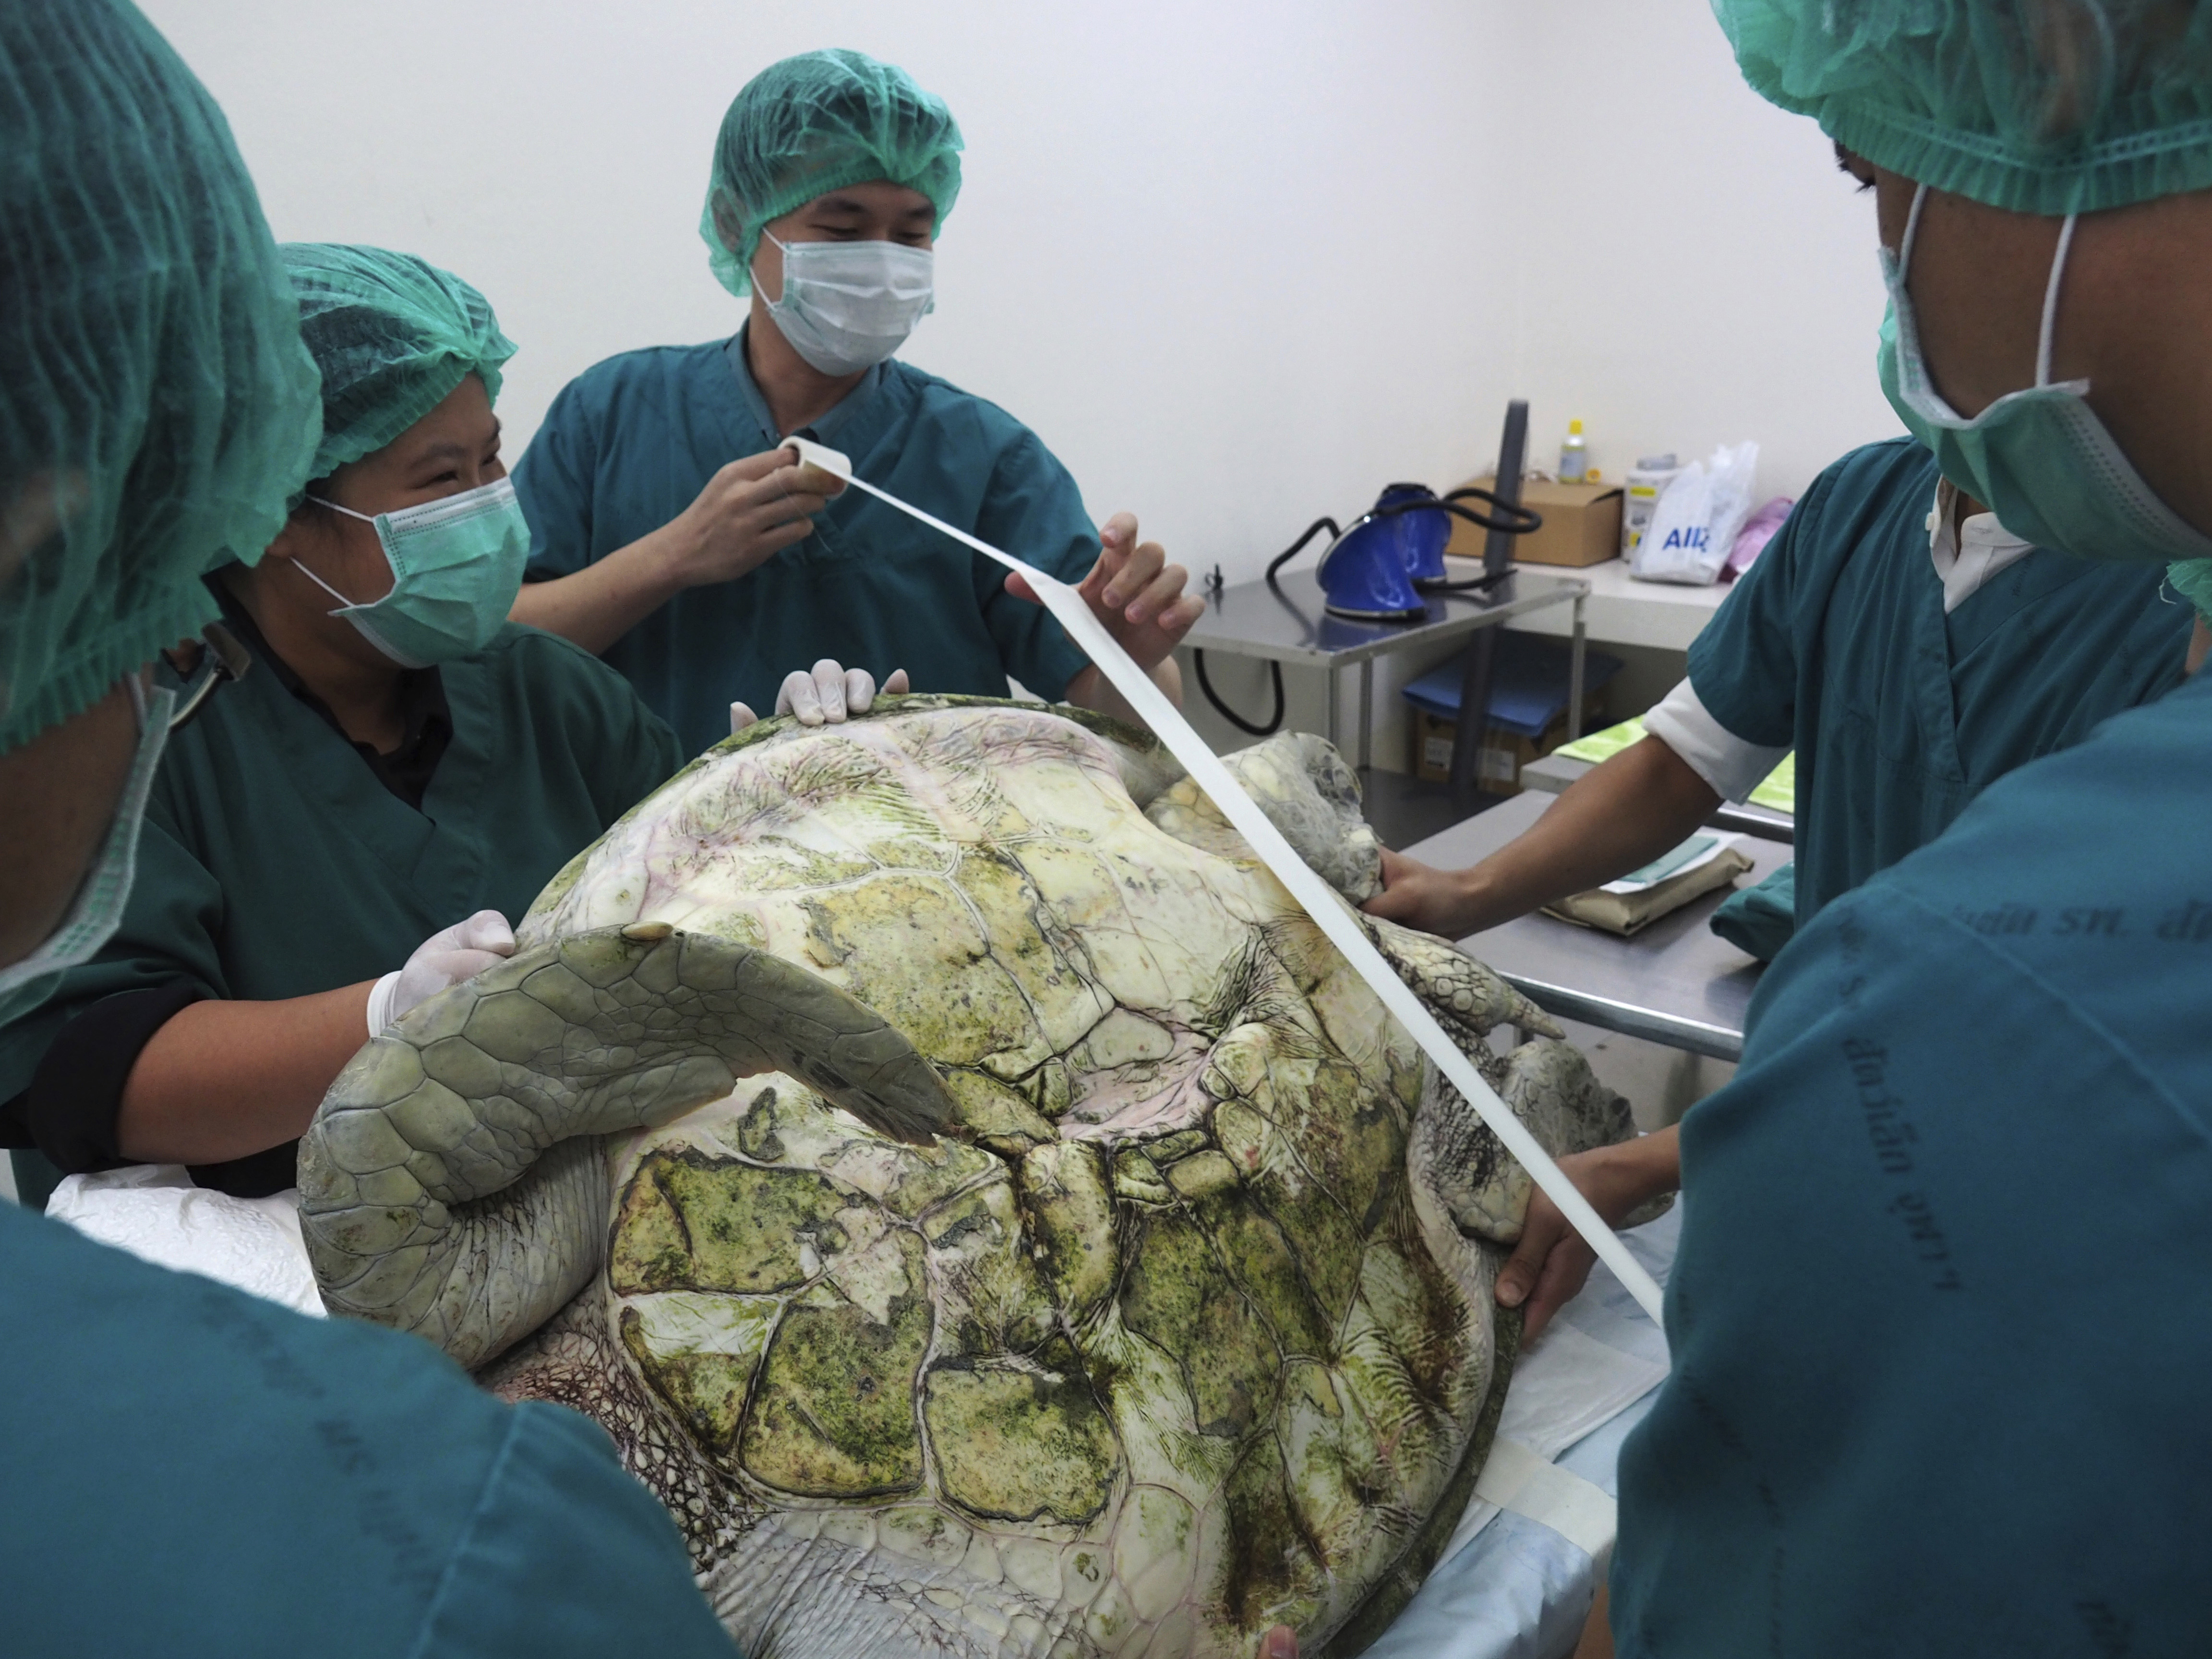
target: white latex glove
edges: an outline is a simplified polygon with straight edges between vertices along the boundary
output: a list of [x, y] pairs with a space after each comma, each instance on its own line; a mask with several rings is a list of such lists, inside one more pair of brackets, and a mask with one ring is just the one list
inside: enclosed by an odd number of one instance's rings
[[[785, 677], [774, 712], [776, 716], [795, 714], [801, 725], [811, 726], [845, 721], [849, 714], [867, 713], [879, 690], [872, 676], [861, 668], [848, 670], [831, 659], [818, 660], [811, 671], [795, 671]], [[756, 722], [758, 718], [748, 704], [739, 701], [731, 705], [731, 730], [733, 735]], [[893, 671], [879, 689], [885, 695], [904, 694], [910, 688], [907, 672], [902, 669]]]
[[417, 1005], [444, 990], [482, 973], [514, 952], [516, 944], [511, 927], [501, 913], [487, 908], [431, 936], [415, 950], [403, 968], [382, 976], [370, 992], [366, 1019], [370, 1037], [374, 1037]]

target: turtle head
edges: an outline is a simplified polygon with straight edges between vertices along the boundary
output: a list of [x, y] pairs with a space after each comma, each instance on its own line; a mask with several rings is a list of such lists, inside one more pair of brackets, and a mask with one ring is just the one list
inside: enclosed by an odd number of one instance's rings
[[878, 1014], [808, 970], [745, 945], [648, 923], [589, 932], [529, 950], [418, 1006], [362, 1050], [332, 1085], [300, 1147], [301, 1229], [325, 1303], [332, 1311], [420, 1333], [472, 1369], [537, 1328], [580, 1289], [600, 1264], [608, 1200], [601, 1136], [660, 1124], [729, 1093], [741, 1078], [772, 1071], [796, 1076], [883, 1134], [922, 1145], [953, 1126], [955, 1106], [928, 1062]]

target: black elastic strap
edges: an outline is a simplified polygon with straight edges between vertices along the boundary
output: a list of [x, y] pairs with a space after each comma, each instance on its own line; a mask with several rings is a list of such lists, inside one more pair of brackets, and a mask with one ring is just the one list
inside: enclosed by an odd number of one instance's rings
[[[125, 1083], [145, 1046], [170, 1018], [203, 997], [198, 988], [181, 979], [164, 987], [117, 994], [91, 1005], [62, 1028], [25, 1091], [0, 1105], [0, 1146], [36, 1149], [64, 1175], [106, 1169], [131, 1163], [118, 1150], [116, 1126]], [[234, 1159], [188, 1169], [197, 1185], [243, 1198], [263, 1197], [296, 1185], [296, 1140]]]
[[116, 1127], [125, 1084], [143, 1049], [162, 1025], [203, 995], [196, 986], [182, 979], [161, 987], [115, 994], [90, 1005], [63, 1027], [44, 1055], [26, 1089], [0, 1106], [0, 1139], [11, 1147], [34, 1146], [66, 1174], [109, 1168], [129, 1161], [118, 1152]]

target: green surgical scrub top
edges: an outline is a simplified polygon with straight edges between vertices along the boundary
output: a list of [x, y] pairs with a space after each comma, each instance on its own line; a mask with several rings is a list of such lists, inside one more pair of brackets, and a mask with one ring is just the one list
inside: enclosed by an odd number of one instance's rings
[[[816, 518], [814, 532], [738, 580], [679, 592], [604, 653], [694, 755], [727, 735], [732, 700], [769, 714], [785, 674], [825, 657], [884, 676], [904, 666], [916, 691], [1006, 696], [1009, 674], [1036, 695], [1056, 700], [1086, 660], [1042, 607], [1004, 592], [1004, 568], [857, 489], [848, 489]], [[742, 331], [733, 341], [627, 352], [592, 367], [560, 392], [513, 476], [532, 533], [529, 580], [571, 574], [671, 522], [726, 463], [775, 448], [783, 441], [744, 362]], [[1073, 479], [1037, 436], [996, 405], [894, 359], [875, 368], [836, 408], [799, 434], [849, 454], [858, 477], [1067, 581], [1079, 581], [1096, 562], [1100, 543]]]
[[1749, 744], [1796, 748], [1795, 909], [1799, 927], [1840, 894], [1936, 837], [1982, 789], [2021, 764], [2079, 741], [2104, 720], [2161, 695], [2179, 681], [2192, 620], [2191, 607], [2162, 596], [2163, 567], [2093, 562], [2039, 548], [1998, 573], [1946, 616], [1926, 526], [1941, 474], [1925, 447], [1902, 438], [1853, 451], [1821, 474], [1689, 650], [1689, 678], [1700, 702], [1723, 727]]
[[1941, 838], [1826, 907], [1767, 970], [1755, 996], [1740, 1073], [1681, 1122], [1684, 1229], [1665, 1304], [1674, 1371], [1623, 1453], [1610, 1618], [1622, 1656], [2165, 1656], [2206, 1651], [2206, 1586], [2212, 1583], [2212, 1320], [2204, 1316], [2212, 1212], [2212, 675], [1992, 784]]
[[558, 1406], [500, 1404], [420, 1339], [348, 1322], [311, 1320], [198, 1276], [158, 1269], [11, 1206], [0, 1205], [0, 1394], [10, 1415], [0, 1511], [0, 1651], [23, 1656], [227, 1656], [230, 1659], [594, 1659], [614, 1653], [731, 1659], [734, 1650], [696, 1586], [683, 1542], [663, 1508], [621, 1466], [599, 1426]]
[[168, 739], [149, 797], [132, 890], [118, 933], [91, 962], [70, 971], [41, 1011], [0, 1031], [0, 1100], [22, 1091], [62, 1025], [102, 997], [186, 981], [209, 998], [271, 1001], [369, 981], [400, 966], [428, 936], [488, 907], [517, 921], [554, 873], [681, 763], [673, 737], [616, 674], [568, 641], [509, 623], [483, 652], [440, 667], [453, 731], [418, 811], [392, 793], [341, 733], [262, 665], [216, 692], [191, 722]]

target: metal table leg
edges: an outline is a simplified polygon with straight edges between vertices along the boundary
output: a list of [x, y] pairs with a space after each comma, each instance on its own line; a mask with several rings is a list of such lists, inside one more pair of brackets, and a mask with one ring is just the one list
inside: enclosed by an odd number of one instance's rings
[[1493, 678], [1498, 629], [1492, 624], [1476, 631], [1467, 653], [1462, 674], [1460, 715], [1456, 724], [1449, 774], [1451, 793], [1455, 805], [1472, 811], [1475, 796], [1480, 790], [1480, 760], [1482, 738]]
[[1570, 741], [1578, 738], [1583, 732], [1585, 653], [1584, 596], [1578, 594], [1572, 602], [1572, 621], [1570, 678], [1570, 698], [1567, 735]]
[[1341, 751], [1339, 714], [1338, 672], [1334, 665], [1323, 669], [1327, 685], [1326, 735], [1331, 745]]
[[1371, 767], [1371, 747], [1373, 726], [1374, 659], [1369, 658], [1362, 660], [1359, 665], [1359, 730], [1358, 765], [1363, 771]]

